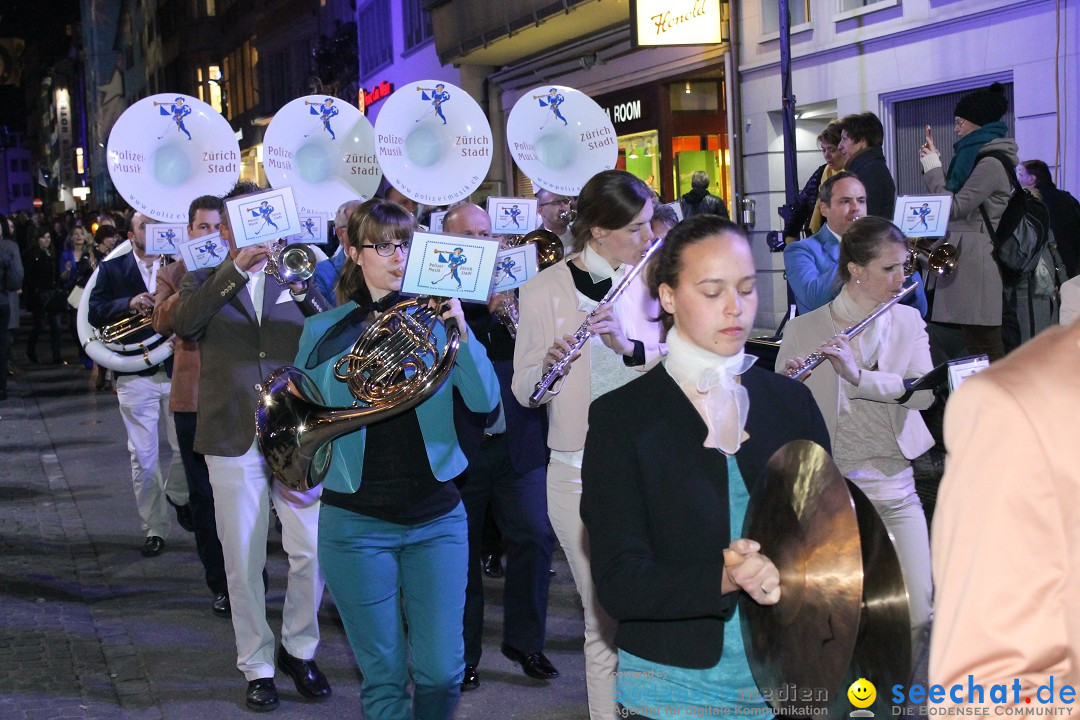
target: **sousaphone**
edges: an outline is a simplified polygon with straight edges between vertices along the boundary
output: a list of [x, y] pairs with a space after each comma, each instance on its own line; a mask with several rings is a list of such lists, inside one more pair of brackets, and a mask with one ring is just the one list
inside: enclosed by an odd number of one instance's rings
[[386, 100], [375, 122], [375, 143], [378, 162], [388, 182], [404, 195], [417, 202], [429, 205], [448, 205], [468, 198], [484, 181], [492, 161], [492, 131], [483, 110], [463, 89], [444, 81], [425, 80], [401, 86]]
[[132, 105], [118, 118], [109, 135], [107, 153], [110, 178], [120, 195], [136, 210], [158, 221], [187, 223], [190, 200], [202, 195], [225, 195], [239, 179], [240, 165], [239, 145], [229, 122], [209, 105], [191, 96], [164, 93], [145, 98]]
[[534, 88], [518, 99], [509, 115], [506, 132], [508, 146], [514, 161], [535, 186], [559, 195], [576, 196], [588, 180], [599, 172], [614, 168], [618, 158], [618, 143], [616, 134], [608, 114], [587, 95], [573, 88], [555, 85]]
[[298, 211], [302, 214], [323, 213], [331, 217], [340, 205], [353, 199], [373, 197], [378, 188], [383, 174], [375, 158], [374, 131], [369, 121], [357, 108], [342, 100], [327, 95], [311, 95], [298, 98], [284, 105], [274, 116], [264, 134], [264, 169], [271, 187], [291, 186]]

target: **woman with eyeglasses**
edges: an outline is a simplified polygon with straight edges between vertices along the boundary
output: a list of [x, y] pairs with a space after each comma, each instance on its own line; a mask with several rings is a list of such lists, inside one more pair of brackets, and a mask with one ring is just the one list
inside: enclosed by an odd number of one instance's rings
[[[463, 620], [468, 554], [466, 515], [454, 479], [467, 465], [457, 440], [453, 418], [453, 388], [458, 390], [470, 410], [489, 414], [499, 401], [499, 384], [483, 345], [469, 333], [458, 299], [449, 300], [442, 318], [456, 320], [461, 334], [456, 363], [443, 387], [416, 408], [345, 435], [333, 441], [333, 456], [323, 487], [318, 546], [320, 564], [362, 674], [362, 700], [368, 720], [440, 719], [453, 717], [464, 672]], [[373, 321], [403, 299], [398, 296], [416, 219], [397, 203], [374, 198], [360, 206], [348, 221], [348, 260], [336, 287], [339, 307], [307, 319], [295, 364], [309, 374], [331, 407], [349, 406], [355, 402], [347, 384], [335, 378], [334, 366]], [[446, 345], [446, 327], [438, 322], [433, 330], [438, 347]], [[406, 644], [399, 594], [410, 633]]]
[[[579, 512], [582, 491], [581, 466], [591, 401], [635, 378], [656, 363], [663, 354], [657, 304], [648, 294], [642, 272], [617, 302], [598, 311], [591, 323], [592, 337], [576, 355], [557, 395], [547, 395], [544, 401], [549, 416], [548, 445], [552, 451], [547, 473], [548, 516], [567, 557], [584, 608], [586, 677], [591, 720], [613, 720], [616, 711], [613, 693], [617, 657], [614, 642], [615, 623], [598, 603], [590, 566], [588, 538]], [[556, 362], [568, 355], [572, 336], [603, 297], [635, 265], [654, 238], [649, 224], [653, 215], [652, 193], [643, 181], [624, 171], [610, 170], [599, 173], [584, 185], [578, 201], [578, 216], [573, 225], [574, 255], [548, 268], [521, 286], [519, 327], [514, 359], [513, 393], [520, 403], [526, 406], [536, 384]]]

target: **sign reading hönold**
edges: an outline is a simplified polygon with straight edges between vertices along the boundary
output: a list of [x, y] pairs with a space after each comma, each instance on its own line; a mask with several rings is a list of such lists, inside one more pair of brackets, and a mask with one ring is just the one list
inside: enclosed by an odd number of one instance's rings
[[724, 28], [726, 17], [723, 0], [630, 0], [632, 23], [632, 45], [637, 46], [699, 45], [722, 43], [725, 38]]

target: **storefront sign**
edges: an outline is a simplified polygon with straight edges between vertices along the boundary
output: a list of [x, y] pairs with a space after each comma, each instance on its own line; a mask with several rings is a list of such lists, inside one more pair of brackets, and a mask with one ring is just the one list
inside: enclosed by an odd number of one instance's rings
[[60, 162], [60, 180], [62, 186], [75, 186], [75, 160], [73, 144], [73, 132], [69, 91], [65, 88], [61, 88], [56, 91], [55, 102], [58, 130], [58, 150]]
[[387, 81], [383, 81], [368, 90], [361, 88], [359, 91], [358, 104], [360, 111], [366, 114], [368, 108], [375, 103], [388, 97], [394, 91], [394, 85]]
[[639, 46], [700, 45], [720, 43], [724, 41], [724, 28], [725, 20], [722, 0], [630, 0], [633, 33], [632, 45]]

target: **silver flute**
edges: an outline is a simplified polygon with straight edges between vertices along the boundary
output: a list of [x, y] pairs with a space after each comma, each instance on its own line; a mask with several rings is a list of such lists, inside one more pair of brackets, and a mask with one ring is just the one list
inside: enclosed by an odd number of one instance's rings
[[656, 238], [643, 253], [641, 259], [631, 268], [627, 270], [620, 282], [611, 288], [588, 315], [573, 335], [574, 340], [569, 349], [562, 357], [551, 365], [536, 386], [529, 400], [530, 407], [538, 407], [547, 395], [557, 395], [559, 391], [558, 385], [560, 380], [569, 372], [571, 359], [575, 352], [579, 351], [594, 334], [588, 327], [598, 313], [606, 307], [615, 303], [649, 262], [651, 258], [660, 248], [663, 242], [663, 238]]
[[[912, 284], [904, 288], [890, 300], [882, 304], [857, 324], [843, 330], [840, 334], [846, 335], [849, 339], [859, 334], [876, 319], [915, 290], [920, 283], [914, 281]], [[818, 350], [804, 357], [802, 364], [788, 372], [787, 376], [793, 379], [801, 381], [815, 368], [827, 359], [826, 355]]]

